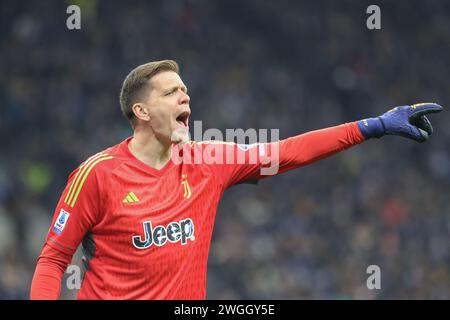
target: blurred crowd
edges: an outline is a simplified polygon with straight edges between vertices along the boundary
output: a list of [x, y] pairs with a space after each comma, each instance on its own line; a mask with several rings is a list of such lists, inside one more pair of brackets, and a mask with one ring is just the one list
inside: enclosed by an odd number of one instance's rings
[[[450, 66], [450, 3], [444, 0], [380, 2], [382, 30], [367, 30], [367, 1], [212, 1], [208, 0], [174, 1], [52, 1], [0, 1], [0, 299], [28, 299], [31, 280], [56, 205], [70, 172], [89, 156], [123, 140], [133, 132], [119, 110], [118, 94], [124, 77], [135, 66], [152, 60], [175, 59], [180, 65], [182, 78], [189, 88], [192, 112], [191, 121], [202, 120], [204, 129], [211, 128], [279, 128], [281, 138], [380, 114], [396, 105], [434, 101], [450, 108], [448, 79]], [[365, 143], [325, 160], [253, 185], [237, 185], [225, 193], [218, 210], [209, 259], [207, 299], [450, 299], [450, 126], [450, 110], [438, 114], [430, 116], [436, 130], [430, 141], [421, 144], [397, 137], [387, 137]], [[68, 30], [66, 9], [71, 3], [81, 6], [81, 30]], [[381, 290], [370, 290], [366, 288], [367, 268], [377, 264], [381, 270]], [[73, 299], [76, 293], [63, 286], [62, 299]]]

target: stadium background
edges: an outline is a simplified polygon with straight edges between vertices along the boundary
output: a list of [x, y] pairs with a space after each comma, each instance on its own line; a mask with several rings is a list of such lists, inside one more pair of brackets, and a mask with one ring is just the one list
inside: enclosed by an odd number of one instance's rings
[[[192, 113], [191, 120], [203, 120], [203, 128], [280, 128], [281, 138], [308, 131], [380, 114], [392, 106], [418, 102], [435, 101], [449, 108], [450, 1], [376, 1], [381, 8], [382, 30], [370, 31], [366, 27], [368, 1], [209, 1], [2, 1], [0, 8], [0, 299], [27, 299], [32, 275], [56, 204], [69, 173], [89, 155], [123, 140], [132, 132], [119, 110], [118, 95], [124, 76], [137, 64], [171, 57], [180, 63], [182, 76], [190, 91]], [[450, 153], [450, 111], [432, 117], [436, 133], [428, 143], [421, 144], [395, 137], [369, 142], [316, 164], [261, 182], [259, 186], [239, 185], [226, 192], [218, 210], [209, 261], [207, 297], [213, 299], [450, 299]], [[68, 4], [79, 4], [82, 10], [81, 31], [69, 31], [66, 26]], [[382, 290], [366, 289], [366, 267], [372, 264], [381, 266]], [[64, 290], [61, 298], [72, 299], [75, 292]]]

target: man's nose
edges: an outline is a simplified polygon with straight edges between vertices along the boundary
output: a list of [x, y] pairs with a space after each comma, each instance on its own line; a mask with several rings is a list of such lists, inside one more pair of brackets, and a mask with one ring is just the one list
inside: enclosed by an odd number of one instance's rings
[[184, 92], [182, 92], [181, 99], [180, 103], [183, 104], [189, 104], [190, 100], [190, 98], [188, 94]]

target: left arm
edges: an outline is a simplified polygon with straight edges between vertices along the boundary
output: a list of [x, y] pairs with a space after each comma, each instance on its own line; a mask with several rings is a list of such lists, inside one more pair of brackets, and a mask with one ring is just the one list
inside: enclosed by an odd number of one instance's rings
[[[267, 149], [270, 155], [271, 167], [275, 167], [273, 173], [277, 174], [301, 167], [331, 156], [339, 152], [347, 149], [355, 145], [362, 143], [365, 139], [358, 127], [357, 123], [353, 122], [318, 130], [311, 131], [306, 133], [285, 139], [278, 142], [268, 144]], [[263, 167], [258, 178], [264, 178], [264, 176], [270, 176], [272, 172], [267, 167], [266, 174]]]
[[212, 166], [214, 173], [224, 189], [239, 183], [250, 183], [300, 167], [333, 155], [365, 140], [356, 122], [353, 122], [318, 130], [312, 131], [275, 142], [244, 145], [214, 141], [201, 143], [204, 148], [203, 153], [215, 154], [217, 159], [223, 161], [216, 161]]
[[270, 143], [262, 143], [250, 145], [239, 145], [232, 143], [212, 143], [216, 153], [223, 154], [223, 159], [236, 159], [232, 162], [213, 164], [215, 175], [225, 188], [238, 183], [256, 181], [263, 178], [291, 170], [331, 156], [371, 138], [379, 138], [385, 135], [399, 135], [420, 142], [426, 141], [433, 132], [431, 124], [425, 115], [442, 111], [442, 107], [433, 103], [425, 103], [398, 107], [392, 109], [380, 116], [309, 132], [276, 142]]

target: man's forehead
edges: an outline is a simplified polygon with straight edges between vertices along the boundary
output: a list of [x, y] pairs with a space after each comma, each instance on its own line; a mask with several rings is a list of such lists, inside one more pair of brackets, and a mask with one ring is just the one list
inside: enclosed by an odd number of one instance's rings
[[179, 75], [175, 72], [171, 71], [164, 71], [157, 74], [151, 78], [151, 84], [153, 88], [158, 89], [163, 89], [176, 86], [185, 86]]

